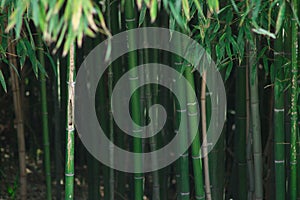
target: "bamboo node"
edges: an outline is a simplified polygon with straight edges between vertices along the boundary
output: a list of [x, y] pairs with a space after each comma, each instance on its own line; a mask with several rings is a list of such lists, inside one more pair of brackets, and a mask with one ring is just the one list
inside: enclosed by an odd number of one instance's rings
[[74, 176], [74, 173], [65, 173], [65, 176], [70, 177]]
[[145, 178], [142, 176], [136, 177], [136, 176], [133, 178], [139, 180]]
[[195, 196], [196, 199], [204, 199], [205, 197], [205, 195], [201, 196]]
[[274, 160], [274, 163], [285, 163], [285, 160]]
[[188, 106], [193, 106], [197, 104], [196, 100], [195, 102], [187, 103]]
[[66, 131], [74, 131], [76, 129], [73, 127], [68, 128], [70, 127], [66, 128]]
[[198, 112], [193, 113], [189, 113], [188, 111], [188, 116], [197, 116], [198, 114]]
[[285, 111], [284, 107], [283, 109], [280, 109], [274, 108], [274, 112], [284, 112]]
[[181, 157], [188, 157], [188, 153], [184, 154], [182, 154]]
[[67, 85], [72, 85], [70, 86], [74, 87], [76, 83], [76, 81], [71, 82], [67, 81]]
[[297, 165], [297, 161], [291, 161], [290, 164], [293, 165]]
[[192, 156], [192, 159], [195, 159], [193, 160], [197, 159], [201, 159], [201, 155], [197, 155], [199, 156]]
[[127, 19], [129, 18], [125, 19], [126, 22], [133, 22], [137, 19], [135, 18]]
[[181, 192], [180, 195], [182, 196], [186, 196], [190, 195], [190, 192]]
[[181, 110], [176, 110], [176, 112], [182, 113], [188, 111], [185, 109], [179, 109]]
[[129, 77], [129, 80], [138, 80], [138, 77]]
[[176, 66], [184, 64], [181, 62], [176, 62], [174, 63]]

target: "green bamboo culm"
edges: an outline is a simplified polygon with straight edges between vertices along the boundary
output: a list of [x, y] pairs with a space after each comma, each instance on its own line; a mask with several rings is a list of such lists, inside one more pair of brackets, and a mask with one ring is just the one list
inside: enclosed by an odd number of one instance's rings
[[[209, 165], [207, 149], [207, 116], [206, 105], [207, 107], [206, 98], [206, 87], [207, 73], [205, 70], [202, 74], [201, 93], [201, 109], [202, 133], [202, 142], [204, 158], [203, 157], [204, 167], [204, 172], [205, 190], [206, 199], [210, 200], [212, 199], [211, 194], [211, 188], [209, 170]], [[207, 109], [211, 112], [211, 108]]]
[[237, 182], [238, 186], [238, 199], [247, 199], [247, 180], [246, 145], [246, 121], [247, 117], [246, 108], [246, 67], [245, 62], [237, 66], [236, 87], [236, 126], [235, 143], [234, 141], [235, 147], [235, 151], [237, 166], [237, 171], [238, 177]]
[[[137, 24], [135, 13], [135, 9], [134, 2], [130, 0], [126, 0], [125, 3], [125, 13], [126, 29], [128, 30], [136, 28]], [[130, 75], [130, 88], [134, 88], [138, 83], [138, 71], [133, 69], [137, 66], [137, 52], [128, 52], [128, 66], [131, 71]], [[140, 103], [139, 98], [139, 94], [137, 91], [132, 94], [131, 100], [132, 112], [132, 119], [136, 124], [140, 124], [141, 120]], [[134, 173], [134, 200], [143, 200], [143, 183], [144, 179], [143, 174], [139, 173]], [[134, 137], [133, 142], [133, 151], [136, 153], [142, 153], [142, 139], [140, 138]], [[134, 41], [136, 39], [134, 35], [130, 34], [129, 33], [128, 38], [129, 47], [133, 47], [135, 45]], [[136, 170], [141, 169], [141, 160], [134, 160], [134, 165]], [[133, 123], [133, 132], [141, 132]]]
[[[177, 87], [178, 93], [179, 96], [177, 98], [181, 100], [183, 104], [184, 105], [181, 105], [176, 101], [175, 107], [176, 111], [175, 118], [176, 116], [175, 127], [175, 132], [178, 134], [182, 134], [182, 136], [180, 142], [180, 148], [182, 148], [187, 145], [188, 133], [187, 115], [186, 100], [186, 95], [184, 85], [180, 84], [175, 84], [175, 87]], [[183, 200], [189, 200], [190, 198], [189, 174], [189, 156], [188, 149], [186, 152], [181, 155], [180, 155], [178, 167], [179, 174], [178, 195], [178, 199]], [[177, 71], [180, 72], [183, 66], [183, 64], [182, 59], [178, 56], [174, 56], [174, 65]], [[180, 124], [183, 128], [181, 129], [185, 131], [182, 132], [178, 132], [179, 126]], [[176, 48], [180, 48], [179, 44]], [[181, 42], [179, 41], [178, 40], [176, 44]], [[184, 78], [182, 77], [177, 77], [180, 78]]]
[[[189, 131], [191, 132], [196, 130], [194, 129], [197, 129], [197, 133], [191, 145], [191, 149], [193, 165], [194, 178], [195, 190], [195, 196], [197, 200], [205, 199], [205, 195], [203, 182], [202, 165], [200, 147], [200, 142], [198, 124], [197, 116], [198, 111], [197, 106], [197, 99], [194, 98], [193, 95], [188, 92], [187, 91], [186, 97], [187, 95], [187, 103], [188, 119]], [[193, 70], [192, 66], [188, 65], [184, 65], [185, 70], [184, 71], [185, 76], [189, 83], [195, 91], [194, 75], [193, 77], [192, 69]]]
[[[292, 22], [292, 60], [291, 65], [292, 63], [291, 70], [292, 74], [291, 79], [291, 117], [290, 150], [290, 198], [291, 200], [295, 200], [297, 196], [297, 149], [296, 145], [297, 139], [297, 124], [298, 114], [297, 110], [298, 94], [298, 85], [297, 81], [298, 71], [297, 61], [298, 57], [298, 25], [296, 20], [294, 16], [293, 15]], [[292, 0], [292, 5], [291, 5], [294, 10], [294, 13], [298, 13], [298, 1], [296, 0]]]
[[254, 45], [249, 44], [248, 47], [248, 55], [250, 56], [249, 61], [249, 66], [250, 70], [249, 70], [250, 97], [250, 104], [251, 109], [250, 113], [251, 117], [251, 121], [253, 129], [253, 151], [254, 165], [254, 169], [255, 195], [255, 199], [263, 199], [263, 183], [262, 158], [262, 154], [261, 131], [261, 125], [259, 109], [258, 83], [258, 78], [256, 66], [255, 62], [256, 56], [256, 44], [254, 41]]
[[282, 30], [278, 35], [277, 39], [275, 40], [274, 47], [274, 64], [275, 72], [276, 78], [275, 76], [274, 91], [274, 127], [275, 125], [274, 132], [274, 146], [275, 180], [275, 188], [276, 196], [275, 196], [277, 200], [285, 200], [286, 191], [285, 186], [286, 188], [285, 169], [285, 144], [284, 115], [284, 98], [283, 85], [284, 74], [282, 64], [283, 66], [283, 54], [282, 56], [283, 49], [283, 45]]
[[75, 84], [76, 71], [75, 66], [75, 49], [74, 44], [72, 44], [69, 51], [69, 57], [67, 69], [67, 114], [66, 119], [67, 117], [66, 124], [66, 150], [65, 173], [65, 199], [74, 199], [74, 195], [73, 197], [74, 191], [74, 134], [75, 130], [74, 121], [74, 111]]
[[[49, 135], [48, 120], [47, 102], [46, 83], [46, 78], [45, 71], [40, 71], [41, 91], [42, 120], [43, 134], [44, 154], [44, 162], [46, 181], [46, 196], [47, 200], [51, 200], [52, 199], [51, 182], [51, 178], [50, 149]], [[38, 31], [38, 49], [39, 47], [38, 54], [38, 58], [42, 66], [45, 67], [44, 51], [44, 47], [40, 31]]]

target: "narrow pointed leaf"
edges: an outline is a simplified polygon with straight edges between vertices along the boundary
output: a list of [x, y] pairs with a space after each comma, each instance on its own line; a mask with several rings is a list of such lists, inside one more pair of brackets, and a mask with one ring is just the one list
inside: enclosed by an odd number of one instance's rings
[[1, 69], [0, 70], [0, 81], [3, 88], [6, 93], [7, 93], [7, 89], [5, 80]]

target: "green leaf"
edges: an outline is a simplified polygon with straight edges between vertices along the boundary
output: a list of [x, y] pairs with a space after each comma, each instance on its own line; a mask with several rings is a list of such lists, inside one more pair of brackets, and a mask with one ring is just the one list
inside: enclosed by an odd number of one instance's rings
[[3, 88], [5, 92], [6, 93], [7, 93], [7, 89], [5, 80], [1, 69], [0, 70], [0, 81]]
[[199, 2], [199, 0], [193, 0], [194, 3], [196, 7], [201, 18], [202, 19], [204, 19], [206, 23], [206, 19], [206, 18], [203, 13], [203, 10]]
[[34, 0], [29, 3], [31, 3], [32, 15], [32, 19], [36, 27], [39, 25], [39, 8], [38, 1]]
[[139, 10], [141, 10], [142, 6], [143, 0], [136, 0], [136, 4], [137, 4]]
[[157, 11], [158, 7], [157, 0], [152, 0], [150, 11], [151, 24], [152, 23], [156, 20], [157, 15]]
[[16, 46], [17, 54], [19, 57], [20, 55], [20, 60], [19, 58], [20, 63], [21, 71], [25, 63], [27, 52], [26, 47], [22, 39], [20, 40], [19, 40]]
[[189, 22], [190, 19], [190, 8], [188, 0], [182, 0], [182, 5], [185, 16]]
[[234, 0], [231, 0], [231, 3], [234, 9], [238, 14], [239, 12], [238, 8]]
[[275, 34], [279, 34], [277, 33], [279, 32], [285, 17], [285, 13], [286, 7], [285, 1], [284, 0], [280, 7], [277, 18], [276, 23], [276, 30]]
[[269, 32], [269, 31], [262, 28], [258, 28], [260, 27], [252, 29], [252, 31], [258, 34], [265, 35], [270, 37], [274, 39], [276, 39], [276, 37], [274, 33]]
[[33, 37], [29, 24], [27, 20], [24, 20], [25, 25], [29, 34], [30, 42], [33, 50], [34, 48], [35, 50], [35, 45]]
[[259, 13], [261, 4], [261, 0], [253, 0], [255, 1], [251, 1], [252, 6], [254, 6], [254, 9], [252, 13], [252, 21], [253, 21], [255, 22]]
[[211, 12], [218, 12], [219, 10], [219, 1], [217, 0], [208, 0], [207, 3], [209, 8]]
[[230, 61], [226, 70], [225, 79], [226, 81], [228, 79], [231, 73], [233, 67], [233, 63], [234, 62]]
[[31, 60], [32, 68], [36, 77], [38, 78], [38, 68], [36, 55], [33, 49], [28, 40], [24, 39], [24, 43], [26, 47], [28, 54], [30, 62]]
[[56, 77], [57, 75], [57, 67], [54, 61], [53, 60], [52, 56], [47, 52], [44, 52], [44, 53], [48, 58], [50, 62], [55, 75]]
[[145, 19], [146, 12], [147, 8], [145, 4], [144, 3], [140, 12], [139, 19], [139, 26], [140, 28], [143, 23]]

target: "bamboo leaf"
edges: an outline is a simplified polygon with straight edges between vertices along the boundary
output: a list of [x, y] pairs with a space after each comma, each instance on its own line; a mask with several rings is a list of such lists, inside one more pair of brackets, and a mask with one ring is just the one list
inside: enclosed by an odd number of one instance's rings
[[147, 8], [145, 4], [144, 4], [141, 9], [139, 17], [139, 27], [142, 25], [145, 19], [146, 12]]
[[200, 14], [201, 19], [204, 19], [206, 23], [206, 18], [203, 13], [203, 10], [198, 0], [193, 0], [194, 3], [197, 9], [199, 14]]
[[38, 27], [39, 19], [39, 10], [38, 1], [31, 1], [32, 17], [33, 21], [36, 27], [37, 25]]
[[254, 6], [254, 9], [252, 13], [252, 21], [255, 22], [259, 13], [261, 5], [261, 0], [253, 0], [255, 1], [251, 1], [252, 6]]
[[276, 22], [276, 30], [275, 34], [277, 35], [280, 30], [281, 27], [284, 19], [285, 17], [285, 15], [286, 5], [284, 0], [280, 7]]
[[57, 67], [54, 61], [53, 60], [52, 56], [47, 52], [44, 52], [44, 53], [48, 58], [50, 62], [55, 75], [56, 77], [57, 75]]
[[158, 7], [157, 0], [152, 0], [150, 11], [151, 24], [152, 23], [156, 20], [157, 15], [157, 11]]
[[136, 3], [139, 10], [141, 10], [142, 6], [143, 0], [136, 0]]
[[33, 37], [29, 24], [27, 20], [24, 20], [24, 23], [26, 27], [29, 34], [30, 42], [33, 49], [35, 49], [35, 45]]
[[219, 1], [217, 0], [208, 0], [207, 3], [209, 8], [211, 12], [218, 12], [219, 10]]
[[22, 39], [20, 40], [19, 40], [16, 46], [17, 54], [19, 56], [20, 56], [20, 63], [21, 71], [25, 63], [27, 53], [25, 44], [24, 43]]
[[188, 0], [182, 0], [182, 5], [185, 16], [189, 22], [190, 19], [190, 8]]
[[0, 81], [3, 88], [5, 92], [6, 94], [7, 92], [7, 88], [4, 76], [1, 69], [0, 70]]
[[270, 74], [269, 73], [269, 69], [268, 60], [266, 56], [264, 56], [263, 59], [263, 64], [266, 75]]
[[276, 38], [275, 34], [268, 31], [262, 28], [258, 28], [260, 27], [257, 28], [253, 28], [252, 31], [258, 34], [265, 35], [274, 39], [276, 39]]
[[28, 40], [24, 39], [24, 43], [26, 47], [28, 54], [30, 62], [31, 60], [32, 68], [36, 77], [38, 78], [38, 72], [37, 59], [34, 51]]
[[73, 6], [72, 24], [73, 25], [72, 27], [74, 31], [77, 31], [79, 26], [82, 14], [82, 2], [80, 1], [74, 1]]
[[231, 73], [233, 67], [233, 63], [234, 62], [230, 61], [226, 70], [225, 79], [226, 81], [228, 79]]
[[230, 0], [233, 7], [236, 12], [239, 13], [238, 7], [237, 6], [234, 0]]

